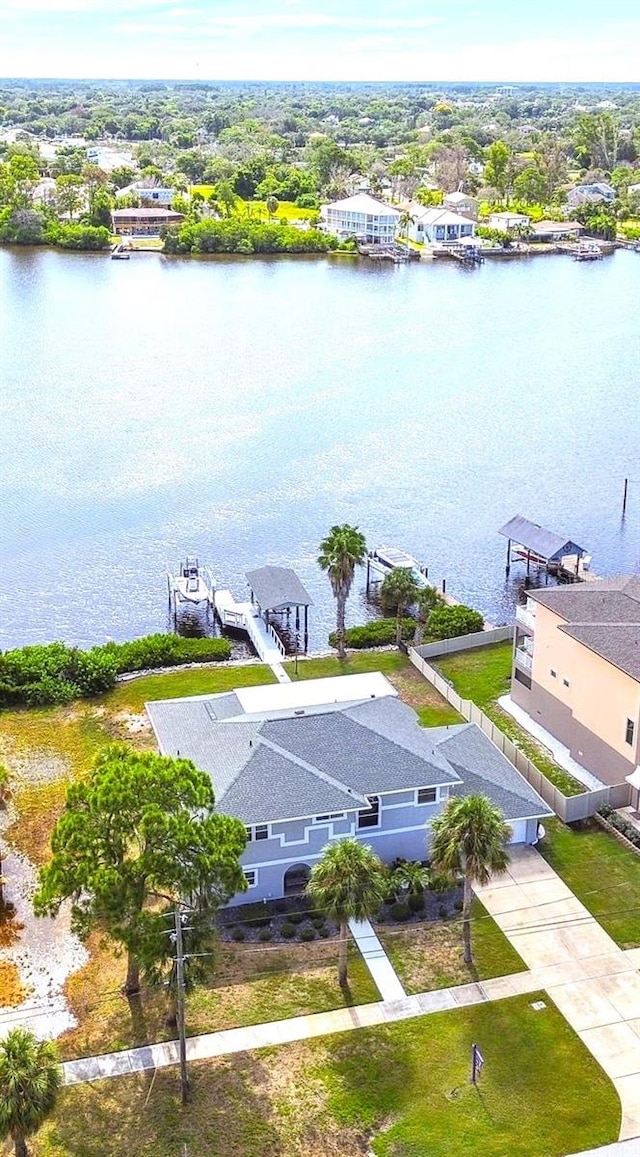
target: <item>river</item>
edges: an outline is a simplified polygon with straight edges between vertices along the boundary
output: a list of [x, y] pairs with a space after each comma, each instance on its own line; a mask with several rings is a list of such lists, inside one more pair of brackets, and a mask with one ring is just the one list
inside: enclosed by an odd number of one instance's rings
[[[60, 639], [83, 645], [167, 628], [165, 568], [190, 552], [211, 564], [218, 581], [243, 596], [246, 570], [269, 562], [293, 566], [313, 595], [311, 647], [323, 648], [335, 614], [329, 584], [315, 564], [319, 540], [333, 523], [351, 521], [363, 530], [371, 547], [386, 542], [411, 551], [454, 594], [501, 622], [512, 612], [520, 576], [504, 577], [505, 544], [496, 530], [517, 511], [572, 538], [592, 551], [594, 570], [609, 574], [640, 567], [639, 367], [640, 363], [640, 257], [624, 250], [596, 263], [577, 263], [564, 256], [489, 263], [471, 272], [451, 263], [379, 267], [350, 259], [181, 259], [146, 253], [115, 263], [103, 255], [0, 249], [0, 647]], [[358, 576], [348, 612], [352, 623], [365, 617], [364, 576]], [[620, 518], [624, 476], [631, 476], [627, 519]]]

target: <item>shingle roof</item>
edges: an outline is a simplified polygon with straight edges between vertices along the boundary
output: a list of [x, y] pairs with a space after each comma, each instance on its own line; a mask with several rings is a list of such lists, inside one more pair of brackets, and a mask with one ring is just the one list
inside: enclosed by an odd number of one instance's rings
[[561, 535], [540, 526], [520, 515], [516, 515], [506, 523], [497, 533], [537, 554], [542, 558], [551, 560], [566, 555], [577, 553], [581, 555], [586, 553], [583, 549]]
[[339, 811], [356, 811], [366, 806], [369, 795], [427, 786], [448, 785], [458, 792], [483, 790], [512, 820], [549, 814], [549, 809], [491, 742], [473, 723], [428, 729], [419, 728], [414, 711], [393, 696], [355, 703], [330, 704], [301, 715], [299, 709], [265, 718], [225, 715], [234, 696], [223, 695], [146, 704], [162, 752], [189, 758], [212, 778], [218, 806], [247, 824], [264, 823]]
[[631, 575], [562, 587], [528, 591], [529, 597], [552, 611], [566, 621], [558, 627], [564, 633], [575, 639], [640, 682], [640, 575]]
[[275, 566], [265, 566], [246, 572], [247, 582], [254, 595], [255, 600], [263, 610], [270, 610], [290, 606], [313, 606], [313, 601], [293, 569]]

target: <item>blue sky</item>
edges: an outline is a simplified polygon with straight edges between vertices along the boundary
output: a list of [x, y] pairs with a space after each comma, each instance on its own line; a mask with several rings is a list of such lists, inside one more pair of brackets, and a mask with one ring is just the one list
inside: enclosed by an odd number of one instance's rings
[[530, 80], [639, 81], [640, 7], [636, 0], [616, 0], [609, 5], [591, 0], [542, 0], [521, 6], [512, 0], [355, 0], [150, 0], [0, 0], [0, 77], [101, 77], [302, 80]]

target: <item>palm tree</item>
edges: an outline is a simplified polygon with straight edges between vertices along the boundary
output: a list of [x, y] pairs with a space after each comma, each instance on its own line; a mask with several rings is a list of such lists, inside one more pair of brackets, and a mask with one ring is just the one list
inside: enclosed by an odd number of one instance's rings
[[22, 1028], [14, 1028], [0, 1043], [0, 1138], [10, 1136], [13, 1142], [15, 1157], [28, 1157], [26, 1137], [37, 1131], [54, 1109], [61, 1078], [55, 1045], [48, 1041], [37, 1041], [33, 1034]]
[[415, 216], [410, 211], [406, 210], [401, 213], [401, 214], [398, 220], [398, 228], [400, 233], [404, 233], [407, 252], [410, 248], [409, 228], [415, 221]]
[[338, 653], [340, 659], [346, 659], [344, 636], [345, 632], [345, 614], [346, 602], [352, 586], [356, 566], [363, 565], [366, 554], [366, 540], [358, 528], [347, 524], [333, 526], [328, 535], [320, 544], [318, 562], [321, 569], [327, 572], [337, 604], [337, 629]]
[[420, 589], [417, 600], [418, 613], [413, 643], [414, 646], [419, 646], [422, 642], [426, 625], [430, 612], [440, 606], [444, 605], [445, 601], [443, 597], [440, 593], [434, 586], [429, 585]]
[[265, 204], [269, 220], [270, 221], [276, 215], [279, 205], [278, 199], [275, 196], [271, 195], [266, 198]]
[[348, 920], [353, 919], [359, 921], [370, 918], [378, 909], [384, 898], [388, 886], [382, 862], [370, 846], [361, 843], [352, 836], [327, 845], [319, 859], [312, 869], [306, 890], [316, 905], [339, 924], [339, 950], [338, 981], [343, 988], [347, 983], [347, 948]]
[[413, 605], [418, 601], [420, 590], [411, 572], [401, 567], [394, 567], [385, 578], [381, 586], [380, 595], [383, 606], [394, 607], [396, 611], [396, 643], [399, 648], [402, 638], [402, 619], [407, 608]]
[[509, 855], [505, 845], [512, 833], [500, 810], [481, 794], [464, 797], [454, 797], [449, 800], [441, 814], [431, 822], [432, 836], [430, 853], [435, 870], [444, 874], [453, 880], [462, 874], [464, 880], [463, 903], [463, 944], [464, 962], [471, 967], [473, 963], [470, 916], [473, 883], [486, 884], [492, 873], [503, 873], [509, 862]]

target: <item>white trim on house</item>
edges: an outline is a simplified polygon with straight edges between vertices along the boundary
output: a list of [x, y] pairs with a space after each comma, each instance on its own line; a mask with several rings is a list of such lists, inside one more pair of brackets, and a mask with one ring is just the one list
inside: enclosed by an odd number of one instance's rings
[[256, 867], [252, 867], [243, 869], [243, 873], [247, 882], [247, 890], [250, 890], [258, 886], [259, 882], [259, 869]]

